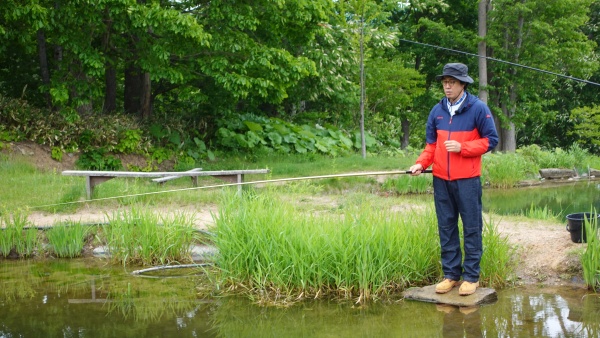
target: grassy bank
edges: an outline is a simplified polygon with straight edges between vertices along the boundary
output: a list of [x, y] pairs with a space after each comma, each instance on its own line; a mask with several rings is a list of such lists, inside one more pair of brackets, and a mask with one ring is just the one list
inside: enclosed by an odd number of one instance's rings
[[[231, 155], [209, 162], [193, 164], [206, 170], [247, 169], [267, 168], [271, 170], [270, 175], [246, 175], [246, 181], [273, 179], [279, 179], [362, 172], [405, 170], [414, 163], [417, 154], [406, 152], [393, 157], [381, 156], [369, 156], [365, 159], [358, 155], [335, 157], [316, 155], [288, 155], [266, 154], [262, 156]], [[7, 209], [25, 208], [54, 212], [71, 212], [85, 205], [85, 182], [83, 178], [62, 176], [59, 172], [43, 172], [38, 170], [24, 157], [0, 154], [0, 204]], [[600, 158], [590, 155], [576, 146], [566, 150], [545, 151], [536, 146], [529, 146], [518, 150], [515, 154], [492, 153], [484, 156], [482, 167], [482, 182], [486, 187], [507, 188], [516, 186], [520, 181], [537, 179], [539, 168], [576, 168], [581, 175], [585, 174], [589, 168], [600, 168]], [[211, 203], [218, 199], [219, 189], [188, 190], [192, 187], [188, 179], [179, 179], [159, 185], [148, 179], [132, 179], [116, 178], [95, 187], [95, 205], [113, 207], [125, 205], [141, 205]], [[399, 195], [431, 192], [431, 174], [413, 178], [408, 175], [399, 176], [355, 177], [329, 179], [307, 180], [305, 184], [320, 188], [321, 193], [365, 192]], [[224, 182], [213, 178], [199, 177], [199, 185], [218, 185]]]

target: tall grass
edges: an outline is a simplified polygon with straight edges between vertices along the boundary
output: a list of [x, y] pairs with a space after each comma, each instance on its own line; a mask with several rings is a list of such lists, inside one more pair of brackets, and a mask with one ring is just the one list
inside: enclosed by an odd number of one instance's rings
[[191, 262], [191, 252], [190, 245], [195, 241], [197, 234], [194, 228], [194, 215], [183, 212], [177, 213], [171, 217], [166, 217], [143, 209], [133, 208], [126, 212], [122, 211], [114, 213], [108, 217], [108, 225], [103, 227], [102, 236], [107, 245], [113, 260], [120, 262], [124, 265], [129, 264], [140, 264], [144, 265], [165, 264], [176, 262]]
[[494, 153], [483, 156], [482, 161], [482, 181], [483, 183], [495, 188], [510, 188], [516, 186], [519, 182], [524, 180], [537, 174], [537, 167], [531, 165], [533, 164], [525, 158], [516, 154], [511, 154]]
[[483, 240], [483, 253], [480, 265], [481, 273], [480, 281], [485, 285], [500, 287], [505, 286], [514, 276], [517, 262], [515, 258], [515, 249], [511, 247], [506, 236], [502, 236], [499, 232], [496, 225], [493, 220], [491, 214], [488, 219], [484, 219]]
[[533, 202], [528, 209], [521, 215], [530, 218], [544, 220], [558, 220], [561, 218], [561, 214], [554, 214], [550, 208], [549, 209], [547, 205], [543, 207], [536, 207]]
[[580, 169], [586, 169], [591, 162], [591, 157], [587, 150], [583, 149], [577, 144], [573, 144], [566, 150], [559, 148], [552, 149], [551, 151], [545, 150], [536, 145], [527, 146], [520, 148], [517, 152], [518, 154], [529, 161], [534, 163], [539, 168], [571, 168], [576, 167]]
[[583, 269], [583, 274], [584, 280], [587, 286], [597, 292], [600, 288], [600, 240], [598, 237], [598, 218], [595, 210], [593, 208], [590, 214], [590, 218], [584, 217], [584, 226], [582, 230], [586, 232], [586, 237], [587, 247], [581, 256], [581, 260]]
[[61, 224], [57, 224], [46, 231], [46, 236], [52, 251], [56, 257], [63, 258], [72, 258], [81, 256], [85, 243], [87, 235], [89, 234], [91, 230], [89, 226], [85, 226], [79, 223], [73, 222], [68, 222]]
[[[435, 215], [432, 210], [406, 210], [401, 213], [383, 209], [372, 203], [365, 203], [346, 208], [341, 214], [299, 213], [292, 204], [284, 202], [275, 195], [259, 195], [225, 199], [217, 219], [215, 243], [219, 250], [217, 261], [224, 281], [232, 286], [243, 285], [245, 289], [252, 290], [270, 300], [287, 300], [297, 297], [318, 297], [325, 294], [332, 294], [347, 298], [356, 298], [360, 301], [376, 298], [412, 285], [422, 285], [433, 282], [441, 276], [441, 267], [439, 261], [439, 245]], [[506, 242], [492, 236], [487, 243], [489, 254], [508, 251]], [[496, 282], [501, 272], [487, 268], [486, 273], [495, 274], [487, 280]]]
[[39, 240], [36, 228], [25, 228], [31, 225], [29, 221], [27, 212], [21, 209], [17, 209], [11, 213], [7, 211], [3, 211], [0, 217], [0, 223], [3, 227], [0, 231], [0, 254], [4, 257], [8, 257], [13, 252], [21, 257], [28, 257], [32, 256], [39, 246]]

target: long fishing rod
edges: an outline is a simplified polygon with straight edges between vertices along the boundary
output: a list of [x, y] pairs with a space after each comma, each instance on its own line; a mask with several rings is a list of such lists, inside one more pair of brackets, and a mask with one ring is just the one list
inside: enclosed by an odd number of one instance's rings
[[[91, 202], [103, 201], [115, 199], [127, 198], [153, 195], [165, 193], [186, 191], [236, 186], [258, 184], [264, 184], [280, 182], [286, 182], [304, 180], [335, 178], [347, 177], [366, 176], [389, 175], [408, 174], [412, 174], [412, 171], [408, 170], [403, 170], [399, 171], [364, 172], [358, 173], [335, 174], [325, 175], [297, 177], [277, 179], [263, 180], [234, 183], [228, 183], [222, 184], [188, 188], [176, 189], [162, 191], [134, 194], [117, 196], [78, 201], [66, 202], [29, 207], [35, 209], [60, 206], [77, 204]], [[432, 170], [421, 170], [421, 173], [432, 173]]]
[[482, 58], [496, 62], [503, 63], [522, 68], [560, 77], [575, 81], [593, 85], [600, 86], [600, 83], [598, 83], [578, 78], [537, 68], [511, 62], [503, 60], [467, 52], [425, 43], [404, 39], [399, 39], [399, 41], [406, 42], [419, 45], [448, 51], [460, 54]]

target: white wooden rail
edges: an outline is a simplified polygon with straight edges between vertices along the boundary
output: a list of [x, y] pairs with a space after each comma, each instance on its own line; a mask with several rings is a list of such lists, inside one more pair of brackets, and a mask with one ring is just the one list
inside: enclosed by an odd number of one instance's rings
[[[161, 177], [152, 179], [153, 182], [156, 182], [162, 185], [165, 182], [182, 177], [183, 176], [163, 176], [165, 177]], [[197, 176], [192, 176], [191, 179], [194, 187], [198, 186], [197, 185]], [[185, 172], [195, 172], [202, 171], [202, 168], [195, 168]]]
[[[140, 178], [188, 177], [209, 176], [215, 177], [231, 183], [243, 183], [245, 174], [266, 174], [271, 171], [268, 169], [250, 169], [248, 170], [233, 170], [211, 171], [196, 171], [174, 172], [140, 172], [118, 171], [96, 171], [74, 170], [66, 170], [61, 173], [65, 176], [82, 176], [86, 177], [86, 193], [88, 199], [92, 199], [94, 187], [113, 178], [119, 177]], [[241, 193], [242, 185], [240, 184], [238, 189]]]

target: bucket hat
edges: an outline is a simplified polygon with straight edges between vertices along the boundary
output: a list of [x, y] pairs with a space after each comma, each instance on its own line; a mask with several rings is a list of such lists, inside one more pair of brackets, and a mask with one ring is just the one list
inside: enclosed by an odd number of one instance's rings
[[468, 75], [468, 68], [465, 64], [459, 63], [449, 63], [444, 66], [442, 75], [436, 76], [436, 81], [440, 81], [444, 76], [448, 76], [453, 77], [460, 81], [465, 82], [470, 84], [475, 81]]

